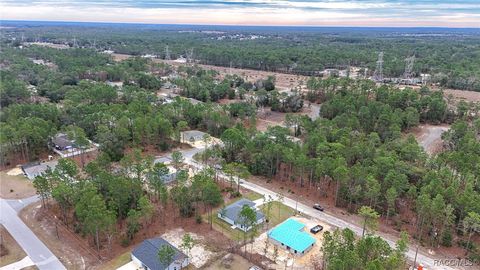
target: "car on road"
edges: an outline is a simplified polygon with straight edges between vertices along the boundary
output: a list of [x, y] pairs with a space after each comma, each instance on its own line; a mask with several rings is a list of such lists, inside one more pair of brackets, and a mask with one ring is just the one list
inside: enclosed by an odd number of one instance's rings
[[319, 225], [315, 225], [317, 226], [312, 227], [310, 230], [311, 233], [316, 234], [322, 231], [323, 230], [323, 226]]
[[324, 208], [319, 204], [317, 203], [313, 205], [313, 208], [320, 211], [324, 211]]

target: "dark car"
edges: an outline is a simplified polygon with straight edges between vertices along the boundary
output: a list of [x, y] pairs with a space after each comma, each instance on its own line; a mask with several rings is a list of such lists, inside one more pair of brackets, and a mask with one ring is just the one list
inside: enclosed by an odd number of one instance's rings
[[320, 211], [324, 211], [324, 209], [321, 205], [320, 207], [320, 204], [315, 204], [314, 203], [313, 208]]
[[323, 226], [319, 225], [315, 225], [317, 226], [312, 227], [310, 230], [311, 233], [316, 234], [319, 232], [321, 232], [323, 230]]

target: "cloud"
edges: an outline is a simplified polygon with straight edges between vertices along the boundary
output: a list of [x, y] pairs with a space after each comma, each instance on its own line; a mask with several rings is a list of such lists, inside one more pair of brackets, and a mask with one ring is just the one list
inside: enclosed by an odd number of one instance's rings
[[282, 0], [182, 0], [178, 1], [168, 0], [163, 1], [149, 0], [132, 1], [126, 0], [96, 0], [2, 0], [0, 8], [2, 9], [2, 19], [27, 20], [115, 22], [158, 23], [197, 24], [279, 25], [360, 26], [432, 26], [455, 27], [480, 27], [480, 6], [477, 0], [402, 0], [398, 1], [388, 0], [320, 0], [316, 1], [302, 0], [294, 0], [290, 1]]

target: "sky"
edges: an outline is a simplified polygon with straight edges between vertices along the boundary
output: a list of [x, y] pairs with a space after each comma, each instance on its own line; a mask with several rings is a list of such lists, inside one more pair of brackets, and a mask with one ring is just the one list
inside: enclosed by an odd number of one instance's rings
[[393, 27], [480, 27], [480, 0], [316, 0], [200, 0], [102, 0], [98, 1], [86, 0], [0, 0], [0, 19], [6, 20], [57, 21], [92, 22], [154, 23], [163, 24], [263, 25], [314, 26], [352, 26]]

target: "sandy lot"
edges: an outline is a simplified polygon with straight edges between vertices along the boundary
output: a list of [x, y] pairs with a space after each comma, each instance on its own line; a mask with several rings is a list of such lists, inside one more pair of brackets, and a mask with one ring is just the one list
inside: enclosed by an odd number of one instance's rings
[[[263, 255], [269, 259], [276, 262], [275, 264], [268, 264], [267, 267], [273, 269], [283, 269], [287, 266], [296, 269], [311, 269], [312, 260], [319, 258], [321, 253], [321, 244], [323, 240], [323, 232], [327, 230], [332, 230], [331, 226], [313, 219], [297, 216], [293, 218], [306, 225], [305, 230], [307, 232], [316, 239], [315, 246], [302, 256], [296, 256], [279, 246], [278, 247], [278, 255], [275, 261], [274, 252], [275, 245], [272, 242], [268, 241], [267, 232], [262, 233], [259, 237], [257, 237], [253, 243], [247, 245], [247, 252], [255, 253]], [[321, 232], [316, 234], [311, 234], [308, 230], [316, 225], [322, 225], [325, 229]]]
[[[260, 79], [264, 79], [270, 76], [275, 76], [276, 82], [277, 90], [281, 91], [285, 91], [295, 87], [301, 87], [303, 90], [309, 77], [307, 76], [297, 75], [274, 72], [236, 68], [221, 67], [209, 65], [197, 65], [204, 69], [213, 70], [219, 72], [220, 79], [229, 74], [236, 74], [244, 78], [249, 81], [253, 82]], [[451, 89], [444, 89], [445, 96], [451, 95], [458, 101], [463, 100], [467, 101], [480, 102], [480, 92]], [[133, 56], [122, 54], [112, 54], [115, 61], [121, 61], [129, 58]], [[161, 59], [154, 59], [155, 62], [164, 62], [174, 66], [185, 65], [184, 63], [179, 63], [172, 60], [168, 61]], [[431, 86], [432, 91], [439, 90], [438, 87]], [[412, 87], [419, 90], [420, 86], [419, 86]]]
[[[204, 69], [213, 70], [217, 71], [219, 74], [219, 78], [222, 79], [229, 74], [235, 74], [240, 76], [249, 81], [254, 82], [260, 79], [265, 79], [269, 76], [275, 76], [276, 80], [276, 84], [277, 90], [288, 90], [294, 87], [301, 85], [305, 85], [309, 77], [300, 75], [286, 74], [282, 73], [254, 70], [235, 68], [222, 67], [216, 66], [199, 64], [198, 66]], [[132, 57], [131, 55], [121, 54], [115, 54], [115, 53], [111, 55], [115, 61], [121, 61]], [[172, 60], [169, 61], [161, 59], [154, 59], [154, 62], [161, 62], [170, 64], [175, 66], [186, 65], [185, 63], [179, 63]]]
[[0, 172], [0, 197], [6, 199], [19, 199], [26, 198], [32, 196], [36, 194], [36, 190], [33, 186], [32, 182], [22, 175], [14, 175], [18, 169], [13, 169], [15, 173], [9, 172], [11, 171], [5, 172]]
[[413, 130], [413, 133], [416, 138], [418, 142], [424, 149], [429, 155], [435, 154], [441, 151], [443, 146], [442, 145], [442, 141], [441, 136], [445, 131], [449, 130], [449, 125], [438, 125], [438, 126], [426, 124], [424, 125], [420, 125]]
[[251, 263], [242, 257], [238, 255], [230, 253], [228, 253], [223, 257], [218, 260], [211, 265], [206, 267], [205, 269], [208, 270], [225, 270], [229, 269], [236, 270], [248, 270], [251, 265], [252, 267], [252, 263]]
[[196, 243], [194, 247], [190, 250], [190, 254], [187, 254], [187, 252], [181, 249], [182, 239], [186, 232], [182, 228], [178, 228], [169, 231], [163, 234], [162, 237], [174, 246], [180, 250], [181, 250], [186, 254], [190, 256], [190, 262], [197, 268], [204, 266], [210, 259], [214, 257], [215, 254], [211, 251], [207, 249], [207, 247], [203, 244], [204, 240], [204, 237], [190, 232], [189, 233]]

